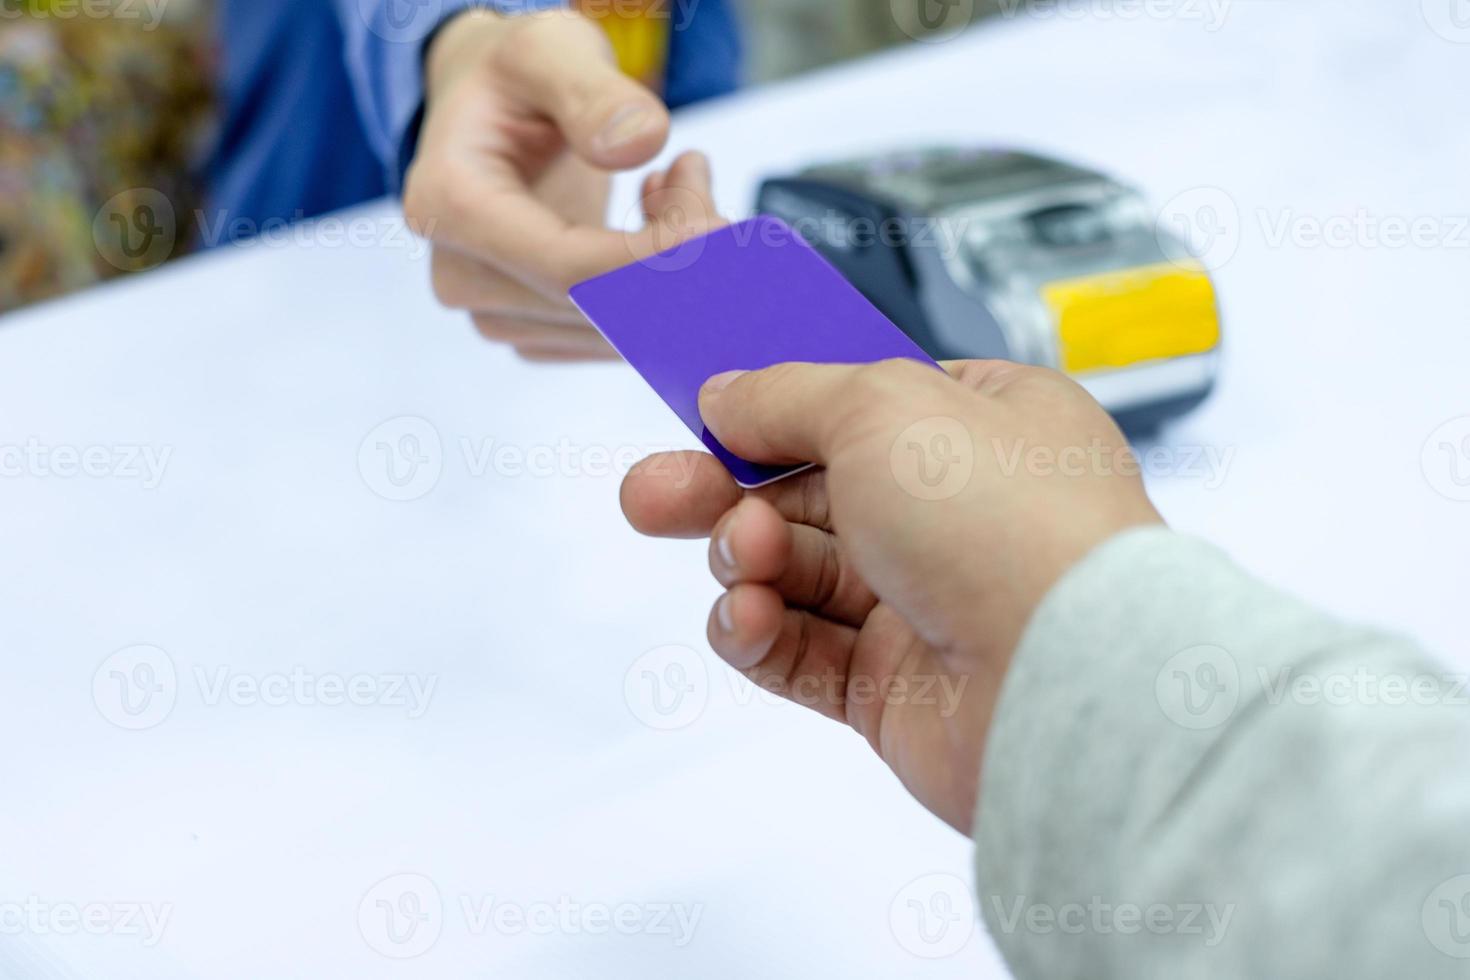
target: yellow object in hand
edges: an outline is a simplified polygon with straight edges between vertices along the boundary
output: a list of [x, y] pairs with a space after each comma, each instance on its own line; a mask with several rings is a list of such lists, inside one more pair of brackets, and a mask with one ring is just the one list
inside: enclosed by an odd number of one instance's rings
[[656, 91], [662, 90], [668, 60], [670, 23], [669, 16], [670, 5], [664, 0], [580, 0], [578, 6], [582, 13], [599, 24], [611, 40], [620, 67], [623, 71]]

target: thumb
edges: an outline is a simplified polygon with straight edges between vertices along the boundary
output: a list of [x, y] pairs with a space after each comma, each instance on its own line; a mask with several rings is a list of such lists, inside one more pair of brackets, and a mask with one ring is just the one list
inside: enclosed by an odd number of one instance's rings
[[607, 170], [627, 169], [647, 162], [661, 150], [668, 137], [670, 121], [667, 109], [654, 93], [618, 70], [610, 43], [601, 29], [588, 19], [572, 12], [530, 15], [502, 51], [497, 63], [511, 92], [535, 110], [551, 118], [576, 153], [586, 161]]
[[733, 371], [710, 378], [699, 393], [699, 413], [711, 433], [731, 452], [756, 462], [781, 463], [812, 462], [826, 464], [837, 437], [833, 421], [853, 391], [859, 366], [803, 363], [787, 363], [755, 371]]
[[868, 364], [784, 363], [761, 370], [728, 372], [707, 380], [699, 394], [699, 411], [708, 429], [728, 450], [751, 461], [780, 464], [806, 462], [828, 465], [843, 445], [872, 432], [876, 421], [930, 404], [942, 405], [951, 384], [939, 370], [914, 360], [894, 359]]

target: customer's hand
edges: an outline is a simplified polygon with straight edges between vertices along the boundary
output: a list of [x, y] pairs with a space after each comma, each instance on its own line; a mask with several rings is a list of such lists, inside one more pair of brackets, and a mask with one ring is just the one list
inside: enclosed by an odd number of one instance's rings
[[1160, 522], [1144, 491], [1135, 459], [1113, 421], [1080, 386], [1056, 372], [990, 360], [950, 364], [951, 377], [916, 362], [895, 361], [869, 366], [789, 365], [712, 379], [701, 394], [701, 413], [713, 433], [732, 451], [752, 460], [776, 463], [813, 462], [825, 467], [756, 491], [742, 492], [713, 456], [691, 461], [652, 457], [631, 471], [622, 490], [624, 512], [639, 531], [668, 538], [711, 535], [710, 568], [727, 590], [710, 614], [709, 639], [716, 652], [755, 682], [847, 723], [864, 736], [920, 802], [960, 831], [970, 829], [986, 735], [997, 696], [1014, 650], [1036, 606], [1061, 575], [1094, 547], [1127, 527]]
[[479, 332], [536, 360], [573, 360], [612, 356], [610, 349], [566, 298], [567, 289], [577, 282], [653, 254], [714, 226], [708, 162], [699, 153], [682, 155], [667, 172], [650, 175], [643, 188], [644, 229], [627, 235], [606, 227], [609, 172], [636, 167], [656, 156], [668, 137], [669, 117], [658, 96], [618, 71], [609, 42], [599, 27], [575, 12], [555, 11], [508, 16], [475, 9], [449, 22], [433, 41], [426, 61], [426, 113], [415, 158], [406, 179], [404, 206], [410, 226], [433, 241], [433, 284], [444, 304], [469, 311]]

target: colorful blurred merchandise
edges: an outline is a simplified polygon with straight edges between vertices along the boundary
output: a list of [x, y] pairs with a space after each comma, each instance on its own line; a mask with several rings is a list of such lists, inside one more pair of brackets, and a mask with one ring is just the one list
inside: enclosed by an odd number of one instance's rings
[[[422, 100], [420, 48], [373, 29], [373, 9], [396, 18], [405, 0], [0, 0], [0, 312], [79, 288], [120, 273], [146, 270], [182, 252], [238, 240], [263, 227], [329, 213], [397, 190], [410, 155]], [[728, 0], [702, 0], [696, 5], [657, 0], [572, 0], [607, 31], [621, 67], [659, 91], [674, 108], [734, 90], [739, 76], [740, 39]], [[524, 0], [434, 0], [427, 8], [447, 17], [483, 2], [524, 10]]]
[[[216, 121], [215, 7], [213, 0], [170, 0], [159, 23], [149, 22], [137, 0], [106, 0], [111, 16], [76, 16], [73, 0], [0, 0], [0, 226], [0, 312], [77, 289], [122, 272], [142, 271], [192, 248], [201, 234], [193, 215], [204, 205], [203, 172]], [[583, 10], [606, 28], [623, 68], [659, 89], [667, 66], [670, 26], [661, 0], [584, 0]]]
[[9, 9], [0, 36], [0, 312], [72, 290], [122, 272], [154, 264], [189, 247], [190, 229], [174, 217], [192, 215], [201, 202], [197, 163], [206, 151], [213, 123], [211, 10], [201, 0], [171, 0], [157, 24], [139, 16], [140, 4], [112, 0], [116, 16], [59, 16], [61, 0], [0, 0]]

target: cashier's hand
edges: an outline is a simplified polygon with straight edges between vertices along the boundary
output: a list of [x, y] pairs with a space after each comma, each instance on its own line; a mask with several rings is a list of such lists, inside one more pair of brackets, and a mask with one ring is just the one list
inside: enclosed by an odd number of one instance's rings
[[406, 178], [404, 208], [410, 226], [433, 241], [433, 285], [443, 304], [468, 311], [480, 333], [535, 360], [578, 360], [611, 356], [610, 349], [565, 297], [570, 285], [665, 249], [716, 225], [708, 163], [700, 154], [684, 154], [665, 172], [652, 174], [643, 186], [643, 229], [626, 235], [606, 227], [609, 172], [641, 166], [659, 153], [667, 138], [670, 119], [658, 96], [619, 72], [606, 36], [595, 23], [571, 11], [553, 11], [507, 16], [474, 9], [453, 19], [435, 36], [426, 61], [426, 114], [415, 158]]
[[869, 366], [788, 365], [710, 380], [699, 402], [707, 426], [738, 455], [771, 463], [814, 462], [825, 467], [756, 491], [742, 492], [715, 458], [694, 453], [695, 460], [653, 456], [631, 471], [622, 488], [623, 508], [632, 524], [644, 533], [668, 537], [712, 536], [709, 565], [726, 591], [711, 612], [708, 631], [714, 650], [754, 682], [850, 725], [866, 739], [924, 805], [958, 830], [970, 832], [983, 751], [997, 695], [1020, 636], [1038, 603], [1065, 570], [1106, 539], [1131, 526], [1159, 523], [1124, 439], [1108, 415], [1080, 386], [1056, 372], [995, 361], [955, 362], [947, 375], [913, 362], [897, 361]]

